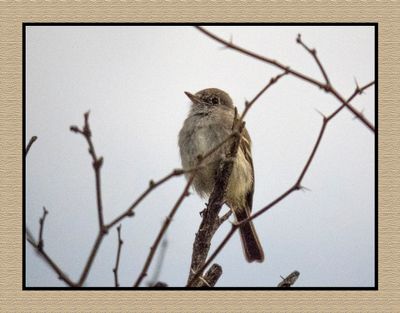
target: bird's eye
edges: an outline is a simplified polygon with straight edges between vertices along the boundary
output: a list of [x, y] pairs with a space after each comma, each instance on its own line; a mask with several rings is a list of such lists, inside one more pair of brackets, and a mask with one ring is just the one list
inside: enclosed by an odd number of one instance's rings
[[211, 100], [212, 104], [218, 104], [219, 103], [219, 99], [216, 97], [212, 97]]

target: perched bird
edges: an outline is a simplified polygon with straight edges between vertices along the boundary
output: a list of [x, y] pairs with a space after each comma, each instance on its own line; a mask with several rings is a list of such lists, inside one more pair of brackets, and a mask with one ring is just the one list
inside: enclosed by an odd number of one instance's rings
[[[208, 88], [193, 94], [185, 92], [192, 103], [189, 113], [179, 134], [179, 146], [183, 169], [190, 169], [197, 165], [199, 155], [203, 155], [218, 145], [231, 134], [233, 122], [235, 117], [235, 110], [231, 97], [225, 92], [216, 88]], [[251, 138], [244, 127], [240, 144], [229, 181], [225, 197], [225, 202], [233, 212], [238, 222], [244, 220], [251, 214], [254, 189], [254, 171], [251, 153]], [[202, 197], [209, 197], [214, 187], [217, 170], [221, 161], [230, 147], [229, 142], [207, 158], [206, 165], [197, 172], [193, 182], [194, 190]], [[240, 227], [240, 233], [245, 257], [248, 262], [264, 262], [264, 253], [252, 222], [248, 222]]]

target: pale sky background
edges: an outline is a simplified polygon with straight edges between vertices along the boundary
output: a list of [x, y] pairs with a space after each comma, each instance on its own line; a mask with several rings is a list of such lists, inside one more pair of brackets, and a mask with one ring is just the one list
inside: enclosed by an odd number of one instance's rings
[[[45, 249], [75, 282], [80, 275], [98, 230], [94, 175], [84, 138], [69, 131], [70, 125], [83, 126], [83, 113], [89, 109], [94, 143], [98, 154], [104, 157], [102, 180], [105, 222], [109, 222], [127, 208], [146, 189], [150, 179], [157, 180], [181, 165], [176, 138], [189, 109], [189, 101], [183, 91], [195, 92], [206, 87], [216, 87], [228, 91], [241, 112], [246, 99], [251, 99], [279, 70], [269, 65], [226, 49], [190, 26], [89, 26], [28, 26], [26, 34], [26, 139], [36, 134], [39, 138], [30, 151], [26, 164], [26, 224], [36, 236], [43, 205], [49, 210], [44, 232]], [[329, 125], [320, 147], [303, 183], [310, 191], [300, 192], [291, 195], [254, 222], [266, 255], [266, 262], [259, 264], [248, 264], [243, 257], [239, 236], [235, 235], [216, 259], [223, 269], [223, 274], [218, 283], [219, 287], [276, 286], [283, 277], [295, 270], [301, 272], [296, 287], [370, 287], [374, 285], [374, 134], [344, 109]], [[246, 124], [253, 141], [253, 155], [256, 179], [253, 211], [259, 210], [285, 191], [295, 182], [309, 155], [319, 132], [322, 120], [316, 109], [326, 114], [333, 112], [340, 104], [331, 96], [313, 86], [288, 75], [261, 97], [247, 115]], [[361, 86], [374, 80], [374, 30], [372, 26], [258, 26], [212, 26], [207, 29], [244, 47], [278, 60], [294, 69], [321, 80], [321, 75], [312, 57], [295, 42], [298, 32], [309, 46], [316, 48], [334, 86], [347, 98], [355, 89], [355, 77]], [[135, 281], [162, 223], [185, 185], [185, 179], [179, 176], [156, 190], [137, 208], [135, 217], [122, 222], [123, 245], [119, 273], [121, 286], [131, 286]], [[168, 245], [163, 266], [159, 279], [173, 287], [185, 286], [188, 274], [193, 241], [201, 219], [199, 215], [206, 201], [193, 193], [180, 207], [167, 233]], [[87, 280], [86, 286], [114, 286], [113, 273], [117, 247], [117, 232], [115, 227], [104, 240]], [[26, 286], [65, 286], [27, 243], [26, 248]], [[370, 88], [353, 102], [369, 121], [374, 122], [374, 89]], [[212, 249], [218, 245], [230, 228], [227, 221], [214, 237]]]

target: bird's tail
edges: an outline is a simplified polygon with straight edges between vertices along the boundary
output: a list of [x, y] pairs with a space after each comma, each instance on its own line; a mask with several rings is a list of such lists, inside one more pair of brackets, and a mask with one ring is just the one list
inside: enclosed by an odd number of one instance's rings
[[[243, 224], [240, 228], [240, 235], [244, 253], [245, 257], [248, 262], [254, 262], [252, 261], [260, 262], [264, 262], [264, 253], [256, 232], [254, 225], [251, 220], [250, 222]], [[235, 213], [237, 221], [240, 222], [248, 217], [247, 210], [235, 210]]]

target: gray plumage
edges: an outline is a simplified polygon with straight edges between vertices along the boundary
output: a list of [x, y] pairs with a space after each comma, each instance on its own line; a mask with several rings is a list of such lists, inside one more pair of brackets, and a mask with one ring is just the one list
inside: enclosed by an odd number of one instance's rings
[[[195, 95], [185, 92], [192, 102], [190, 111], [179, 134], [179, 146], [183, 169], [190, 169], [197, 165], [197, 156], [205, 154], [228, 137], [231, 132], [235, 112], [231, 98], [226, 92], [215, 88], [210, 88], [199, 91]], [[254, 172], [251, 154], [251, 139], [245, 128], [243, 134], [228, 185], [225, 199], [226, 203], [234, 213], [238, 222], [246, 218], [251, 214], [254, 187]], [[225, 155], [230, 146], [228, 142], [205, 160], [206, 167], [198, 171], [193, 182], [194, 189], [203, 198], [210, 196], [214, 186], [216, 172], [221, 160]], [[248, 222], [240, 228], [240, 232], [245, 255], [249, 262], [255, 261], [262, 262], [264, 258], [264, 254], [252, 222]]]

